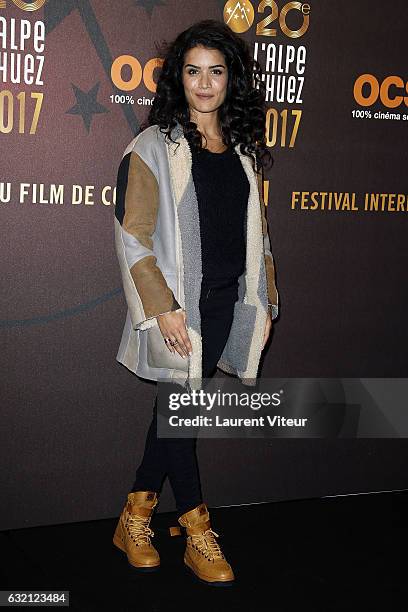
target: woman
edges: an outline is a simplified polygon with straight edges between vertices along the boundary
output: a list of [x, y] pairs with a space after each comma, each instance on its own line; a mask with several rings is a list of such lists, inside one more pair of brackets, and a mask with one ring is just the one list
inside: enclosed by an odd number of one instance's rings
[[[128, 309], [125, 326], [117, 359], [140, 377], [158, 381], [164, 379], [169, 389], [200, 388], [203, 378], [211, 377], [217, 368], [239, 377], [244, 384], [255, 385], [260, 356], [270, 333], [272, 321], [278, 315], [278, 297], [262, 192], [262, 166], [272, 159], [265, 145], [264, 91], [259, 74], [259, 64], [253, 61], [246, 43], [221, 22], [205, 19], [182, 32], [167, 48], [148, 122], [125, 150], [118, 172], [115, 218], [115, 239]], [[154, 535], [149, 525], [164, 479], [168, 475], [176, 500], [179, 524], [186, 530], [187, 540], [184, 561], [197, 577], [212, 585], [231, 585], [234, 580], [233, 570], [223, 554], [211, 527], [208, 509], [202, 498], [196, 452], [196, 438], [165, 438], [157, 436], [157, 396], [142, 461], [115, 531], [114, 543], [126, 553], [131, 564], [144, 571], [159, 568], [160, 558], [150, 539]]]

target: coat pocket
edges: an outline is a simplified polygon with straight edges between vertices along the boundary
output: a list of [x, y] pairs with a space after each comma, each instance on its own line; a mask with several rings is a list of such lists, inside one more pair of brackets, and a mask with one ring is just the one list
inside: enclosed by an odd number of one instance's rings
[[221, 359], [224, 358], [234, 367], [243, 373], [247, 369], [250, 350], [254, 333], [257, 310], [256, 305], [237, 301], [234, 306], [234, 312], [232, 325]]
[[155, 324], [150, 328], [144, 331], [143, 333], [147, 333], [147, 359], [148, 365], [154, 368], [160, 368], [175, 369], [188, 372], [189, 361], [189, 357], [183, 358], [176, 352], [172, 354], [167, 347], [156, 319]]

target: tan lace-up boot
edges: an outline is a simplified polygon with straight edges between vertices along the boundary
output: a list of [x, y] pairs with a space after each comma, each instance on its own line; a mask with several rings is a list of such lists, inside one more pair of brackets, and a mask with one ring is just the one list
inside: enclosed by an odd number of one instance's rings
[[146, 571], [152, 571], [158, 569], [160, 565], [160, 558], [158, 552], [151, 543], [150, 538], [154, 536], [154, 532], [149, 526], [153, 511], [158, 502], [157, 493], [148, 491], [137, 491], [128, 494], [127, 502], [123, 510], [118, 522], [113, 539], [113, 543], [120, 549], [127, 554], [129, 563], [135, 568]]
[[196, 575], [201, 580], [212, 586], [226, 586], [232, 585], [235, 578], [231, 567], [222, 552], [216, 540], [220, 536], [211, 529], [208, 510], [206, 505], [202, 503], [192, 510], [179, 517], [178, 521], [182, 526], [186, 528], [187, 538], [187, 542], [184, 557], [184, 562]]

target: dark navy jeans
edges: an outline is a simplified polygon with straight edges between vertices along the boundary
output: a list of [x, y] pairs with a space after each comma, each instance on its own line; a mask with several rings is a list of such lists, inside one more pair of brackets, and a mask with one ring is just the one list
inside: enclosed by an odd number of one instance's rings
[[[146, 490], [160, 492], [167, 474], [174, 495], [179, 516], [194, 508], [203, 501], [196, 452], [196, 446], [197, 438], [161, 438], [157, 436], [157, 394], [153, 409], [153, 417], [147, 435], [143, 458], [137, 470], [135, 481], [131, 491]], [[203, 279], [201, 288], [200, 303], [202, 347], [202, 378], [210, 378], [215, 374], [217, 363], [221, 355], [230, 331], [233, 318], [234, 305], [238, 298], [238, 279], [234, 277], [230, 279], [220, 280]], [[180, 392], [180, 385], [176, 385], [176, 389]]]

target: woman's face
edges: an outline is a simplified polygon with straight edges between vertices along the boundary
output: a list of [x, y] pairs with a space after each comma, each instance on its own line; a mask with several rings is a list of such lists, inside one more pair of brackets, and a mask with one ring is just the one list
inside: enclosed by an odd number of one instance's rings
[[224, 56], [218, 49], [210, 49], [201, 46], [197, 46], [185, 52], [184, 62], [182, 72], [182, 80], [186, 99], [192, 113], [208, 113], [216, 111], [224, 101], [227, 93], [228, 75], [228, 70]]

